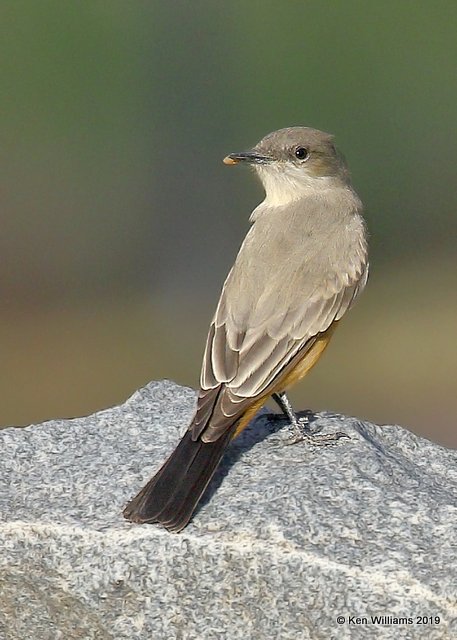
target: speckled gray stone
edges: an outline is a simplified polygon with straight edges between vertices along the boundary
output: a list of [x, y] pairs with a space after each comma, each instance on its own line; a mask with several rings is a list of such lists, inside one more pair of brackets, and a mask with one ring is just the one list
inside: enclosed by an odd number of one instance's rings
[[[0, 640], [108, 639], [112, 640], [331, 639], [457, 639], [456, 454], [396, 426], [380, 427], [337, 415], [318, 415], [312, 425], [327, 431], [345, 430], [352, 438], [326, 448], [284, 445], [283, 420], [262, 414], [229, 450], [194, 521], [180, 534], [171, 534], [156, 525], [134, 525], [123, 520], [121, 509], [166, 457], [186, 427], [194, 408], [195, 392], [166, 381], [152, 384], [134, 394], [125, 404], [88, 417], [0, 431], [2, 466], [0, 474]], [[372, 623], [371, 616], [412, 619], [388, 625]], [[418, 616], [438, 616], [441, 621], [418, 625]]]

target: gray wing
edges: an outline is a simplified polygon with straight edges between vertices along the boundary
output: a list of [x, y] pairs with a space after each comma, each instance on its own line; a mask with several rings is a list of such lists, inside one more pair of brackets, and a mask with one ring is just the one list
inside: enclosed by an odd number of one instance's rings
[[203, 361], [197, 410], [192, 426], [193, 437], [201, 436], [204, 441], [215, 441], [254, 402], [255, 398], [262, 396], [291, 360], [301, 351], [304, 355], [317, 335], [327, 330], [332, 323], [342, 317], [365, 286], [368, 275], [367, 251], [363, 233], [360, 242], [350, 243], [351, 251], [335, 259], [334, 264], [323, 263], [317, 247], [311, 245], [303, 252], [303, 242], [297, 244], [297, 253], [288, 236], [284, 255], [278, 254], [276, 242], [275, 270], [271, 267], [271, 243], [265, 242], [266, 252], [259, 248], [259, 236], [252, 238], [249, 234], [224, 285], [217, 309], [209, 330]]

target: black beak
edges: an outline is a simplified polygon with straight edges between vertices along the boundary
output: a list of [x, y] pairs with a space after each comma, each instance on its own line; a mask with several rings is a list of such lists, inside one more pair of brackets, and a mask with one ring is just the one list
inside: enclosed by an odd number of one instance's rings
[[245, 162], [251, 164], [265, 164], [271, 161], [271, 158], [252, 150], [250, 151], [235, 153], [230, 154], [224, 158], [223, 163], [230, 165], [236, 164], [240, 162]]

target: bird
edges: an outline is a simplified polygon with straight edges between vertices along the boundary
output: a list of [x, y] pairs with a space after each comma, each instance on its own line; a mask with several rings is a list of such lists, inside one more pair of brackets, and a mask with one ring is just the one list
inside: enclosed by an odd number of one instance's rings
[[292, 441], [326, 445], [335, 442], [346, 434], [312, 434], [307, 423], [298, 419], [286, 394], [286, 389], [306, 375], [323, 353], [341, 319], [365, 287], [369, 273], [367, 232], [362, 203], [352, 186], [346, 161], [335, 145], [333, 135], [309, 127], [295, 126], [272, 131], [247, 151], [232, 153], [223, 159], [226, 165], [249, 165], [259, 177], [265, 191], [265, 198], [250, 215], [250, 227], [224, 283], [207, 338], [202, 364], [196, 411], [184, 435], [164, 464], [123, 510], [124, 518], [136, 523], [159, 523], [171, 532], [179, 532], [188, 524], [229, 443], [243, 431], [271, 395], [289, 419], [294, 434]]

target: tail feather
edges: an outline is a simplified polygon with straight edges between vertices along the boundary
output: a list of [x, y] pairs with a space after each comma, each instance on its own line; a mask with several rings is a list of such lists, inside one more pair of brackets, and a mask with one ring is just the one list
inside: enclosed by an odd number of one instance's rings
[[171, 531], [178, 532], [186, 526], [217, 467], [231, 438], [233, 428], [229, 428], [217, 441], [205, 443], [199, 438], [193, 441], [191, 431], [187, 431], [170, 457], [156, 474], [128, 504], [123, 513], [128, 520], [140, 523], [147, 523], [159, 522]]

